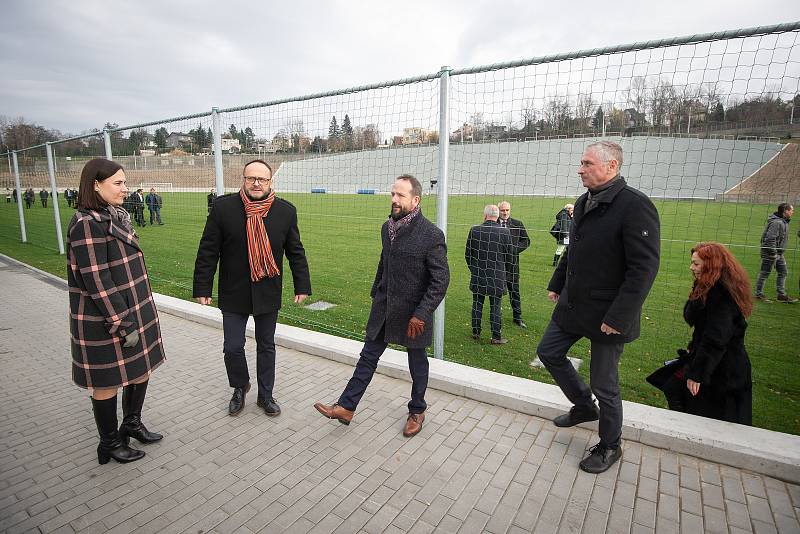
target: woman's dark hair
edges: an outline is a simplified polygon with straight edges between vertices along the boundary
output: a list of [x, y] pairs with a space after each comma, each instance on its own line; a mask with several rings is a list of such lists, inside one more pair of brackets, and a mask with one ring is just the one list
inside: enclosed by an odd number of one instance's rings
[[793, 206], [789, 203], [782, 203], [778, 205], [777, 210], [776, 212], [778, 216], [783, 217], [786, 211], [787, 211]]
[[96, 211], [105, 208], [107, 204], [98, 193], [95, 189], [95, 181], [100, 182], [104, 181], [124, 168], [116, 162], [103, 158], [96, 158], [87, 162], [83, 168], [81, 175], [79, 189], [76, 201], [76, 208]]

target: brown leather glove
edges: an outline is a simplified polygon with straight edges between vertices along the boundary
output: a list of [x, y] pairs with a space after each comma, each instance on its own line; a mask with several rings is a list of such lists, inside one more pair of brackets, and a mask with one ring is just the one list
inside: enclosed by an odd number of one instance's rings
[[423, 334], [425, 323], [417, 318], [412, 316], [412, 317], [409, 321], [407, 329], [407, 337], [411, 339], [415, 339], [419, 335]]

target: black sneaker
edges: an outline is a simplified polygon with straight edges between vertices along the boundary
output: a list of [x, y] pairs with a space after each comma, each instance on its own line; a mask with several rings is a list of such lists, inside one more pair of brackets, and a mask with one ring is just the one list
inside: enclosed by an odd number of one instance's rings
[[266, 402], [260, 395], [257, 400], [257, 406], [263, 408], [266, 415], [271, 416], [275, 416], [280, 415], [281, 411], [280, 407], [274, 398], [271, 398]]
[[606, 471], [616, 462], [621, 458], [622, 454], [621, 447], [613, 449], [607, 447], [601, 443], [599, 443], [589, 449], [589, 455], [582, 460], [579, 465], [582, 471], [594, 474], [598, 474]]
[[578, 406], [573, 406], [567, 414], [563, 414], [553, 419], [554, 424], [559, 427], [570, 427], [585, 422], [595, 421], [599, 419], [599, 410], [593, 403], [590, 409], [589, 408]]

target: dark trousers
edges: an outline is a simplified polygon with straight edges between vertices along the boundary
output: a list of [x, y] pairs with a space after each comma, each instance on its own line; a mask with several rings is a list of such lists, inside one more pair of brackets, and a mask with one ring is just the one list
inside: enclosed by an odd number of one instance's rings
[[45, 208], [47, 207], [48, 203], [47, 199], [45, 198], [46, 199], [41, 199], [42, 207]]
[[555, 322], [551, 320], [544, 333], [537, 348], [537, 354], [567, 398], [576, 406], [588, 407], [592, 406], [592, 392], [598, 400], [600, 412], [599, 423], [599, 432], [600, 442], [610, 448], [618, 448], [621, 436], [623, 411], [618, 378], [618, 362], [624, 348], [624, 343], [607, 343], [591, 342], [590, 376], [590, 387], [585, 384], [567, 357], [567, 352], [582, 336], [563, 331]]
[[778, 295], [786, 295], [786, 280], [788, 272], [784, 254], [772, 255], [762, 251], [761, 258], [761, 264], [760, 271], [757, 278], [755, 292], [756, 296], [764, 296], [764, 285], [774, 266], [777, 273], [776, 287]]
[[[244, 387], [250, 382], [250, 377], [245, 352], [245, 336], [246, 326], [249, 315], [230, 312], [222, 312], [223, 318], [224, 344], [224, 359], [230, 387]], [[257, 348], [257, 357], [256, 364], [259, 398], [270, 399], [273, 395], [273, 390], [275, 379], [275, 345], [274, 340], [278, 311], [254, 316]]]
[[520, 276], [508, 275], [506, 283], [511, 304], [514, 320], [518, 321], [522, 319], [519, 277]]
[[[388, 345], [383, 339], [386, 332], [383, 326], [375, 339], [366, 338], [352, 377], [338, 400], [338, 404], [348, 410], [355, 410], [372, 378], [376, 370], [379, 359]], [[423, 413], [427, 406], [424, 397], [427, 388], [429, 369], [429, 362], [424, 348], [406, 348], [410, 373], [412, 378], [411, 399], [407, 406], [410, 413]]]
[[[489, 295], [490, 314], [489, 312], [492, 338], [497, 339], [501, 339], [501, 302], [502, 296], [495, 296]], [[472, 319], [472, 334], [480, 334], [481, 328], [483, 308], [486, 295], [480, 295], [473, 292]]]

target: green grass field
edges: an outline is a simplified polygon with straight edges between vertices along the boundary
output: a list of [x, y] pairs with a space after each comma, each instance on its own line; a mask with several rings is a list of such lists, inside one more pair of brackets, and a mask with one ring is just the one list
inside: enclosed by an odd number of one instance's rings
[[[624, 400], [665, 407], [661, 393], [646, 383], [645, 377], [686, 344], [691, 332], [682, 319], [681, 311], [691, 285], [688, 265], [690, 248], [699, 240], [715, 240], [727, 243], [755, 280], [759, 265], [758, 244], [764, 222], [774, 207], [748, 204], [730, 204], [701, 201], [657, 201], [662, 221], [662, 260], [660, 273], [643, 310], [641, 339], [627, 346], [619, 368]], [[543, 382], [553, 383], [548, 373], [528, 366], [553, 307], [545, 298], [555, 244], [548, 232], [555, 214], [569, 199], [512, 197], [512, 216], [525, 222], [532, 240], [532, 247], [521, 255], [522, 312], [529, 328], [523, 331], [512, 324], [509, 300], [504, 300], [503, 335], [511, 341], [503, 347], [491, 346], [486, 338], [477, 343], [470, 338], [470, 295], [463, 249], [470, 226], [481, 222], [484, 203], [499, 202], [499, 198], [455, 196], [450, 198], [448, 235], [451, 281], [446, 302], [445, 359]], [[281, 322], [361, 340], [370, 304], [369, 293], [380, 248], [379, 229], [390, 209], [387, 196], [288, 194], [281, 195], [298, 206], [301, 233], [311, 267], [313, 300], [324, 300], [338, 305], [327, 311], [310, 311], [291, 303], [291, 281], [287, 280]], [[800, 378], [795, 371], [800, 353], [800, 305], [756, 303], [745, 341], [753, 364], [754, 425], [800, 435]], [[205, 194], [195, 193], [164, 194], [163, 226], [138, 228], [154, 291], [190, 299], [194, 257], [206, 215]], [[52, 208], [43, 209], [40, 204], [26, 211], [28, 244], [21, 244], [16, 204], [0, 204], [0, 252], [65, 278], [65, 258], [58, 255]], [[789, 292], [797, 294], [799, 267], [796, 238], [792, 237], [789, 264]], [[422, 208], [427, 217], [435, 221], [435, 197], [423, 197]], [[572, 355], [588, 358], [589, 344], [582, 341], [573, 348]], [[64, 230], [73, 213], [62, 201], [61, 210]], [[774, 295], [775, 273], [768, 279], [767, 293]], [[588, 374], [588, 364], [579, 370], [584, 377]], [[797, 221], [790, 228], [792, 236], [796, 236]]]

